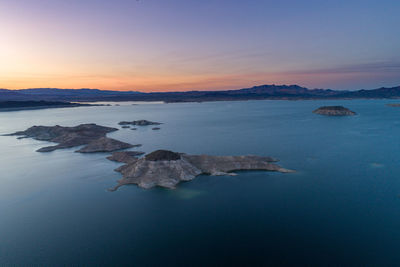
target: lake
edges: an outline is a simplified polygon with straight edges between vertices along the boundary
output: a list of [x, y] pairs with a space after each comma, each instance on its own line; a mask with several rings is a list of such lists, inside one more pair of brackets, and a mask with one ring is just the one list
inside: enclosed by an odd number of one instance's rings
[[[34, 151], [50, 143], [27, 139], [17, 140], [15, 136], [0, 136], [0, 265], [37, 265], [44, 266], [67, 265], [95, 266], [110, 265], [158, 266], [251, 265], [397, 265], [400, 258], [400, 108], [387, 107], [388, 100], [337, 100], [331, 101], [255, 101], [132, 105], [126, 102], [121, 105], [20, 111], [0, 113], [0, 134], [12, 133], [36, 125], [51, 125], [73, 126], [83, 123], [92, 123], [121, 128], [108, 136], [122, 141], [144, 145], [136, 150], [148, 152], [158, 149], [165, 149], [192, 154], [233, 155], [255, 154], [276, 157], [284, 168], [295, 169], [297, 173], [287, 174], [257, 171], [240, 172], [238, 176], [200, 176], [190, 182], [179, 184], [175, 191], [160, 188], [145, 190], [134, 185], [124, 186], [115, 192], [108, 192], [122, 176], [113, 170], [121, 165], [104, 159], [108, 154], [87, 154], [73, 153], [77, 148], [60, 150], [49, 153], [39, 153]], [[343, 105], [359, 114], [351, 117], [324, 117], [311, 112], [322, 105]], [[140, 119], [163, 122], [160, 131], [151, 131], [152, 126], [140, 127], [135, 131], [118, 127], [118, 121]]]

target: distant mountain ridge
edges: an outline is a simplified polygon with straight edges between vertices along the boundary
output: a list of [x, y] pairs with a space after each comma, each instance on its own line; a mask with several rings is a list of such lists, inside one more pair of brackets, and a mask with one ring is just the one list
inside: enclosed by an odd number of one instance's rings
[[16, 100], [14, 101], [23, 100], [31, 100], [35, 101], [42, 100], [49, 101], [53, 100], [60, 101], [90, 101], [91, 99], [95, 99], [105, 97], [109, 97], [128, 96], [132, 95], [141, 94], [141, 92], [129, 91], [117, 91], [94, 89], [70, 89], [48, 88], [33, 88], [31, 89], [22, 89], [16, 90], [0, 89], [0, 101], [9, 100]]
[[154, 101], [177, 102], [227, 101], [234, 100], [280, 99], [331, 99], [382, 98], [400, 98], [400, 86], [388, 88], [381, 88], [369, 90], [345, 91], [326, 89], [310, 89], [296, 85], [263, 85], [234, 90], [212, 91], [196, 91], [174, 92], [157, 92], [147, 93], [135, 91], [119, 91], [92, 89], [67, 89], [49, 88], [27, 89], [14, 90], [0, 89], [0, 101], [37, 101], [41, 100], [48, 101], [80, 101], [84, 102], [93, 101]]

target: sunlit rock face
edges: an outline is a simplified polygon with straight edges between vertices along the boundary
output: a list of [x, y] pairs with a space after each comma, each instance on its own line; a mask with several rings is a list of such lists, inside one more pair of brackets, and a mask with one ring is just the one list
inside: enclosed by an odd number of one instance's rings
[[164, 150], [159, 150], [151, 153], [140, 159], [136, 158], [129, 160], [125, 158], [124, 161], [128, 163], [115, 170], [121, 173], [123, 178], [118, 181], [118, 185], [110, 190], [113, 191], [124, 185], [131, 184], [135, 184], [143, 188], [148, 189], [157, 186], [173, 189], [182, 181], [189, 181], [202, 174], [215, 175], [235, 175], [230, 172], [242, 170], [253, 170], [276, 171], [284, 173], [293, 171], [285, 169], [273, 163], [278, 160], [270, 157], [263, 157], [251, 155], [245, 156], [221, 156], [199, 155], [190, 155]]

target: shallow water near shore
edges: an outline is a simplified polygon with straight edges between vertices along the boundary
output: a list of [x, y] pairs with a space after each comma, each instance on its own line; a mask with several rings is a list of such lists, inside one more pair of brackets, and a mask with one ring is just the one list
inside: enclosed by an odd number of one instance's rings
[[[256, 154], [277, 157], [282, 167], [297, 170], [292, 174], [286, 174], [256, 171], [240, 172], [238, 176], [200, 176], [193, 181], [180, 184], [176, 190], [157, 189], [143, 190], [134, 185], [121, 187], [115, 192], [106, 191], [122, 176], [114, 171], [120, 164], [106, 160], [107, 154], [86, 154], [74, 153], [76, 148], [44, 153], [34, 151], [50, 143], [27, 139], [18, 140], [12, 136], [0, 136], [0, 265], [77, 265], [92, 266], [129, 264], [138, 266], [199, 265], [258, 265], [263, 264], [322, 265], [396, 265], [400, 260], [400, 143], [400, 108], [388, 107], [389, 100], [340, 100], [336, 101], [254, 101], [133, 105], [125, 102], [118, 106], [83, 107], [9, 112], [0, 114], [0, 135], [22, 130], [34, 125], [52, 125], [73, 126], [83, 123], [95, 123], [121, 129], [107, 136], [134, 144], [144, 144], [136, 150], [148, 152], [158, 149], [165, 149], [193, 154], [230, 155]], [[313, 110], [324, 105], [342, 105], [356, 112], [357, 116], [343, 117], [328, 117], [312, 114]], [[160, 131], [153, 131], [151, 126], [139, 128], [135, 131], [119, 128], [118, 121], [140, 119], [162, 122]]]

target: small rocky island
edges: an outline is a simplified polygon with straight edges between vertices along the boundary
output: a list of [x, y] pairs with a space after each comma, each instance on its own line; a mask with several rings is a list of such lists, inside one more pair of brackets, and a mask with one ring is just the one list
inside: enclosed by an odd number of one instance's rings
[[313, 111], [313, 113], [322, 115], [331, 116], [349, 116], [356, 115], [356, 113], [342, 106], [323, 106]]
[[86, 145], [75, 152], [85, 153], [108, 152], [135, 147], [133, 145], [110, 138], [106, 137], [106, 134], [112, 132], [116, 131], [119, 129], [92, 124], [82, 124], [74, 127], [65, 127], [57, 125], [55, 126], [34, 126], [24, 131], [17, 132], [9, 135], [16, 136], [21, 136], [18, 138], [31, 138], [42, 141], [47, 141], [57, 143], [57, 145], [40, 148], [37, 152], [50, 152], [59, 149], [76, 147], [77, 146]]
[[119, 122], [119, 125], [126, 125], [143, 126], [156, 125], [160, 125], [163, 123], [149, 121], [147, 120], [137, 120], [135, 121], [123, 121]]
[[123, 178], [118, 181], [118, 185], [109, 190], [116, 191], [120, 186], [130, 184], [135, 184], [143, 188], [148, 189], [157, 186], [174, 189], [176, 185], [182, 181], [189, 181], [202, 174], [213, 175], [235, 175], [232, 171], [249, 170], [256, 170], [275, 171], [285, 173], [294, 172], [283, 168], [275, 164], [277, 160], [273, 158], [250, 155], [246, 156], [221, 156], [199, 155], [191, 155], [164, 150], [157, 150], [141, 158], [133, 157], [126, 153], [122, 152], [118, 154], [114, 153], [113, 156], [107, 159], [127, 163], [115, 170], [122, 174]]

